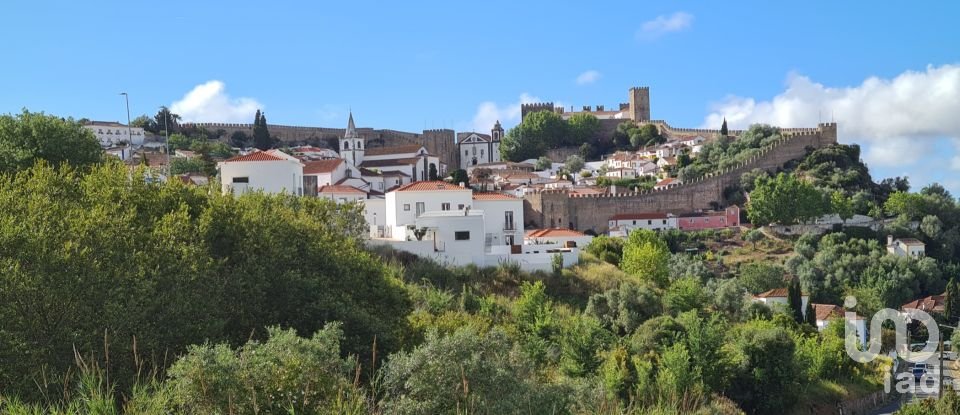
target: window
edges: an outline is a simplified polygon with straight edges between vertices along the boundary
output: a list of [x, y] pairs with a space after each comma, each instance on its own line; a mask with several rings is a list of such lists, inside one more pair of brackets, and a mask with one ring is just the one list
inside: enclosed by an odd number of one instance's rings
[[403, 210], [406, 211], [410, 211], [410, 205], [408, 204], [404, 204], [403, 206]]
[[249, 183], [249, 177], [235, 177], [232, 179], [232, 183]]
[[449, 211], [450, 209], [450, 203], [442, 203], [441, 206], [441, 210], [444, 211]]
[[662, 221], [665, 226], [667, 224], [667, 220], [664, 220]]
[[504, 229], [507, 230], [514, 230], [514, 218], [513, 211], [506, 211], [504, 212], [505, 216]]
[[359, 141], [357, 141], [356, 145], [356, 149], [362, 149], [362, 143]]
[[342, 204], [347, 202], [347, 199], [343, 197], [339, 197], [341, 198], [338, 198], [338, 203], [340, 203]]
[[465, 150], [465, 156], [469, 156], [469, 150]]
[[480, 156], [483, 157], [484, 155], [484, 151], [482, 148], [480, 151]]
[[634, 221], [633, 219], [632, 224], [635, 225], [637, 224], [635, 219]]
[[709, 223], [709, 218], [704, 218], [704, 223]]
[[464, 210], [465, 206], [464, 204], [458, 204], [458, 210]]
[[652, 225], [652, 220], [648, 220], [648, 225]]
[[456, 231], [454, 234], [455, 240], [461, 241], [464, 240], [469, 240], [470, 238], [470, 232], [468, 231]]
[[418, 217], [424, 213], [425, 211], [425, 206], [424, 202], [417, 202], [416, 205], [416, 217]]
[[344, 150], [349, 150], [350, 146], [348, 141], [344, 141]]

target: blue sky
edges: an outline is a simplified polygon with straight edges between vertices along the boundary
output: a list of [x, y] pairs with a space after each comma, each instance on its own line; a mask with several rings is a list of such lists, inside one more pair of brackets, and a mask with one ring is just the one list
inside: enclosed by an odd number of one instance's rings
[[17, 1], [6, 4], [0, 29], [6, 59], [0, 70], [0, 112], [16, 112], [23, 108], [68, 116], [124, 121], [125, 113], [120, 91], [129, 91], [133, 114], [154, 113], [159, 105], [174, 105], [188, 118], [209, 121], [250, 121], [255, 108], [264, 108], [271, 123], [340, 126], [351, 107], [360, 126], [418, 131], [425, 128], [488, 129], [489, 119], [502, 118], [508, 126], [515, 123], [520, 100], [548, 100], [569, 105], [614, 105], [625, 100], [630, 85], [651, 86], [652, 116], [678, 126], [710, 126], [724, 115], [736, 125], [763, 121], [786, 126], [805, 126], [834, 117], [841, 126], [841, 141], [861, 143], [875, 176], [909, 175], [915, 187], [936, 179], [960, 194], [960, 50], [959, 3], [914, 1], [910, 6], [855, 2], [606, 2], [602, 4], [550, 2], [427, 2], [388, 4], [369, 2], [221, 2]]

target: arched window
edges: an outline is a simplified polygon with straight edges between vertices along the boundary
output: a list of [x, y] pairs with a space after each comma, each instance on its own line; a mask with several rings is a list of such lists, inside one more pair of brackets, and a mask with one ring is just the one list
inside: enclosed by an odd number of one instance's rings
[[350, 146], [349, 145], [349, 141], [344, 141], [344, 150], [349, 150]]
[[357, 140], [356, 146], [355, 148], [359, 150], [360, 149], [362, 149], [362, 142], [358, 141]]

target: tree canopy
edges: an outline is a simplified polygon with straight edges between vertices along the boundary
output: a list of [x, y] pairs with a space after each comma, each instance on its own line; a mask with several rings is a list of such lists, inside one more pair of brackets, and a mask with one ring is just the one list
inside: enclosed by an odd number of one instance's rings
[[0, 173], [10, 173], [29, 168], [40, 159], [58, 167], [66, 163], [78, 168], [85, 168], [103, 161], [103, 152], [95, 135], [79, 122], [72, 119], [66, 119], [42, 113], [34, 113], [24, 110], [18, 115], [0, 115]]

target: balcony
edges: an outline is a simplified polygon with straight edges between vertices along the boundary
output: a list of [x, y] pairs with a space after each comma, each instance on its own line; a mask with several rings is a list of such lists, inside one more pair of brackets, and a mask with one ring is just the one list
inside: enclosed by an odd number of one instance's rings
[[515, 231], [516, 229], [514, 223], [510, 222], [506, 223], [504, 223], [503, 231]]

